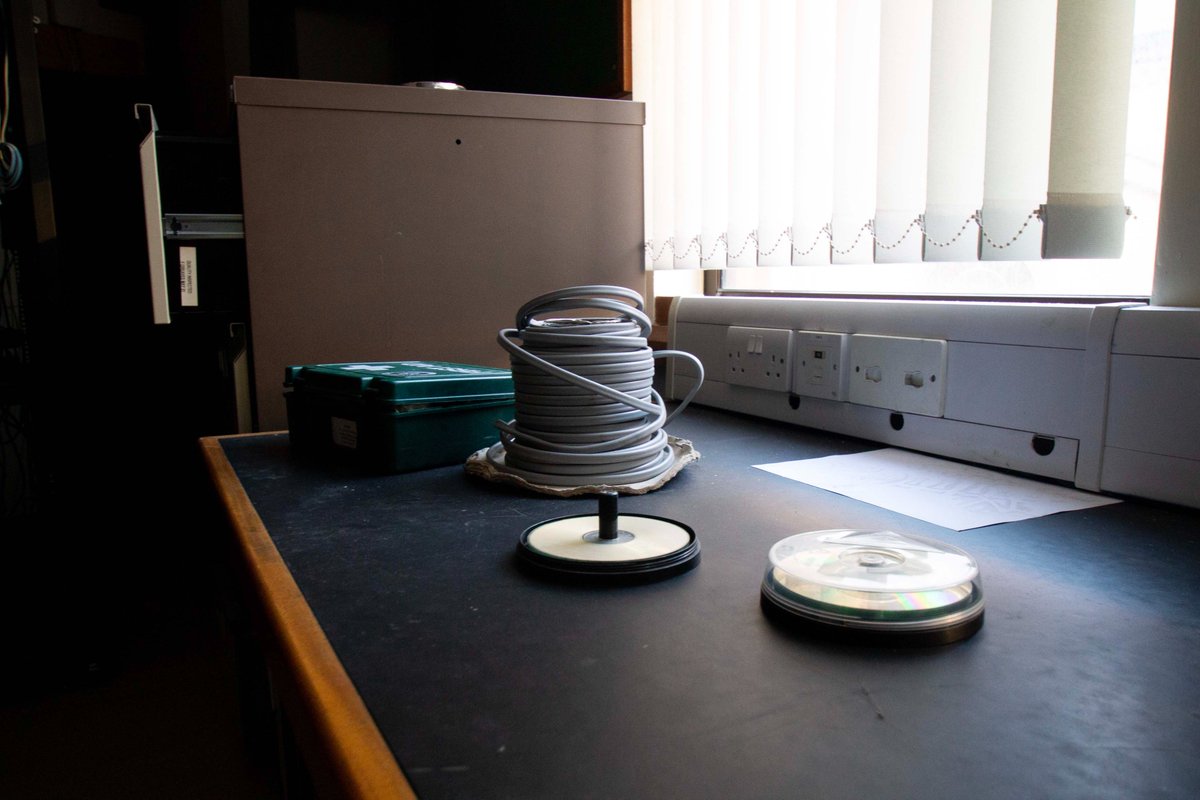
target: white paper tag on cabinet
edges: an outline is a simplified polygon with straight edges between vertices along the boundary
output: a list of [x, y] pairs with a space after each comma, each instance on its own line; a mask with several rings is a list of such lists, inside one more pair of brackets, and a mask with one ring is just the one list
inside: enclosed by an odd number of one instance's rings
[[197, 249], [193, 246], [181, 246], [179, 250], [180, 304], [184, 307], [198, 307], [197, 266]]

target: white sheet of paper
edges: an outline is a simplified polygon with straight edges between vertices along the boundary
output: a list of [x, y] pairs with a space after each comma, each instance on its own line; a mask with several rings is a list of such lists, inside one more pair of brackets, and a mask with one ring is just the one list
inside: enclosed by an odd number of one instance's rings
[[758, 465], [759, 469], [834, 492], [955, 530], [962, 530], [1120, 502], [1112, 498], [898, 449], [889, 448], [860, 453]]

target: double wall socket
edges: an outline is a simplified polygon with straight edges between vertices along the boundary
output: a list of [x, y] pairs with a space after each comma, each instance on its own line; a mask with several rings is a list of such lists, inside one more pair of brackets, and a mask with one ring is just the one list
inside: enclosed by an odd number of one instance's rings
[[799, 395], [834, 400], [845, 400], [847, 395], [847, 373], [849, 334], [802, 331], [795, 331], [793, 353], [794, 376], [791, 391]]
[[788, 392], [790, 380], [790, 366], [792, 362], [793, 334], [791, 330], [766, 328], [730, 327], [726, 333], [726, 368], [724, 372], [725, 382], [732, 384]]
[[947, 342], [940, 340], [855, 334], [850, 337], [849, 401], [858, 404], [935, 417], [943, 416], [945, 401]]
[[944, 340], [732, 326], [726, 329], [724, 382], [731, 384], [770, 390], [930, 416], [943, 416], [947, 345]]

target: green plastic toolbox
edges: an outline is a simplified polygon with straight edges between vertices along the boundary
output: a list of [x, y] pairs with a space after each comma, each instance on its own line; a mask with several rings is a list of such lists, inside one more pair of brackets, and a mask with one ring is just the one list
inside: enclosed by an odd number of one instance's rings
[[291, 446], [299, 453], [350, 458], [375, 471], [403, 472], [464, 462], [470, 454], [499, 440], [493, 421], [513, 418], [513, 385], [510, 370], [433, 361], [402, 361], [291, 366], [285, 369], [285, 397]]

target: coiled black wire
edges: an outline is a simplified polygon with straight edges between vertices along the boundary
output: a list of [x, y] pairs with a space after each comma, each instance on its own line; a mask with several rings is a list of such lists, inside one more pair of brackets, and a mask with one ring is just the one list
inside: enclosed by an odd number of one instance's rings
[[[675, 457], [663, 428], [695, 396], [703, 380], [703, 368], [697, 357], [683, 351], [653, 351], [646, 342], [652, 324], [643, 310], [643, 298], [636, 292], [619, 286], [593, 285], [566, 288], [540, 296], [521, 306], [516, 316], [516, 327], [500, 330], [497, 341], [510, 355], [515, 391], [515, 420], [497, 423], [504, 452], [504, 468], [530, 481], [551, 486], [626, 485], [658, 477], [673, 466]], [[701, 378], [670, 414], [652, 385], [655, 358], [684, 357], [695, 365]], [[615, 311], [616, 316], [535, 320], [536, 315], [567, 309]], [[488, 456], [497, 462], [497, 447]]]

